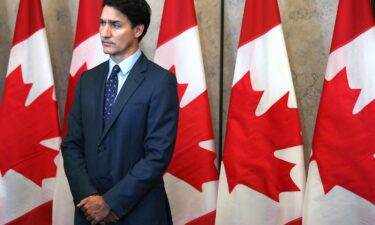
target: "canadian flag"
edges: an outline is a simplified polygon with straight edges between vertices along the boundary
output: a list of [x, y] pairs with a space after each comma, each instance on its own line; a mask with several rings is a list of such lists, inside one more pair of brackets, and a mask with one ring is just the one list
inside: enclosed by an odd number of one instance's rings
[[64, 117], [63, 136], [66, 132], [66, 125], [67, 117], [73, 102], [74, 93], [79, 77], [83, 72], [92, 68], [109, 59], [108, 56], [104, 54], [100, 39], [99, 30], [99, 21], [102, 9], [102, 0], [80, 0], [79, 3], [75, 40], [69, 78]]
[[305, 180], [304, 163], [300, 123], [293, 84], [284, 40], [277, 0], [246, 0], [239, 43], [228, 114], [227, 128], [223, 154], [223, 159], [220, 176], [216, 223], [218, 225], [268, 225], [301, 224], [304, 184]]
[[0, 224], [16, 225], [27, 224], [50, 225], [52, 222], [52, 198], [55, 181], [56, 167], [54, 160], [58, 153], [61, 141], [59, 130], [57, 107], [54, 90], [54, 84], [47, 39], [40, 0], [21, 0], [20, 3], [5, 83], [4, 93], [0, 110], [0, 168], [5, 194], [1, 202]]
[[303, 218], [303, 225], [329, 225], [333, 224], [348, 225], [369, 225], [375, 223], [375, 135], [375, 74], [375, 24], [369, 0], [340, 0], [338, 7], [334, 32], [331, 47], [316, 124], [306, 190]]
[[[99, 29], [99, 21], [102, 9], [102, 0], [80, 0], [79, 4], [75, 42], [70, 71], [64, 116], [63, 135], [66, 135], [66, 121], [73, 102], [74, 92], [80, 75], [85, 71], [94, 67], [108, 59], [108, 56], [104, 54], [100, 40]], [[74, 214], [74, 206], [71, 193], [63, 166], [63, 160], [61, 154], [59, 155], [56, 186], [54, 195], [53, 210], [53, 225], [62, 225], [73, 224]]]
[[177, 140], [172, 161], [164, 176], [167, 192], [171, 207], [174, 225], [214, 225], [218, 179], [218, 174], [211, 121], [208, 97], [197, 22], [193, 0], [165, 0], [155, 58], [155, 62], [174, 73], [177, 77], [180, 105]]

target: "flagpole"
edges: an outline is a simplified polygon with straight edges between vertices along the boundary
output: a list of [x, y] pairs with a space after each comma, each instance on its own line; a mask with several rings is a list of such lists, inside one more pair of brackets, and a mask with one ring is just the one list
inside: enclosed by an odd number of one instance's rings
[[[218, 159], [218, 163], [221, 164], [222, 159], [223, 139], [223, 91], [224, 93], [223, 86], [223, 74], [224, 54], [224, 0], [221, 0], [221, 5], [220, 32], [220, 74], [219, 97], [219, 142]], [[220, 171], [221, 166], [219, 164], [219, 173]]]

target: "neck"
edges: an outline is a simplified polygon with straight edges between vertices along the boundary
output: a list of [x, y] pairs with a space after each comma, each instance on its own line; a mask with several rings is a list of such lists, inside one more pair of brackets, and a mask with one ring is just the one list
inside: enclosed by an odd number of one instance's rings
[[138, 44], [131, 47], [132, 48], [127, 49], [125, 53], [121, 55], [110, 55], [111, 59], [117, 64], [121, 62], [127, 58], [132, 55], [139, 49], [139, 45]]

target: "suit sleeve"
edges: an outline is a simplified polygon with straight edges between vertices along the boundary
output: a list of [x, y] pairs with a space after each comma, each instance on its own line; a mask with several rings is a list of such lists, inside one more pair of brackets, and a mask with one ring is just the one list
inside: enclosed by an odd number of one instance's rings
[[64, 139], [61, 147], [64, 163], [64, 167], [73, 197], [75, 204], [79, 203], [82, 199], [98, 192], [89, 177], [85, 160], [84, 147], [84, 138], [82, 130], [81, 101], [81, 85], [84, 74], [82, 74], [77, 85], [75, 92], [73, 104], [67, 120], [67, 133]]
[[175, 144], [177, 131], [179, 105], [177, 91], [177, 84], [175, 76], [170, 73], [165, 73], [162, 78], [160, 84], [155, 84], [157, 88], [154, 88], [149, 107], [147, 122], [147, 133], [144, 144], [145, 153], [145, 157], [138, 161], [135, 165], [125, 177], [104, 195], [105, 201], [119, 217], [125, 216], [153, 187], [162, 177], [170, 162]]

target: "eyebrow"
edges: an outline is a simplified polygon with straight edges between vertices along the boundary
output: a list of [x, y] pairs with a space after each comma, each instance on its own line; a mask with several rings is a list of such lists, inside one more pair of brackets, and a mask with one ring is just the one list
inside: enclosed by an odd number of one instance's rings
[[121, 23], [121, 21], [117, 20], [107, 20], [100, 18], [100, 22], [104, 22], [112, 24], [117, 23]]

